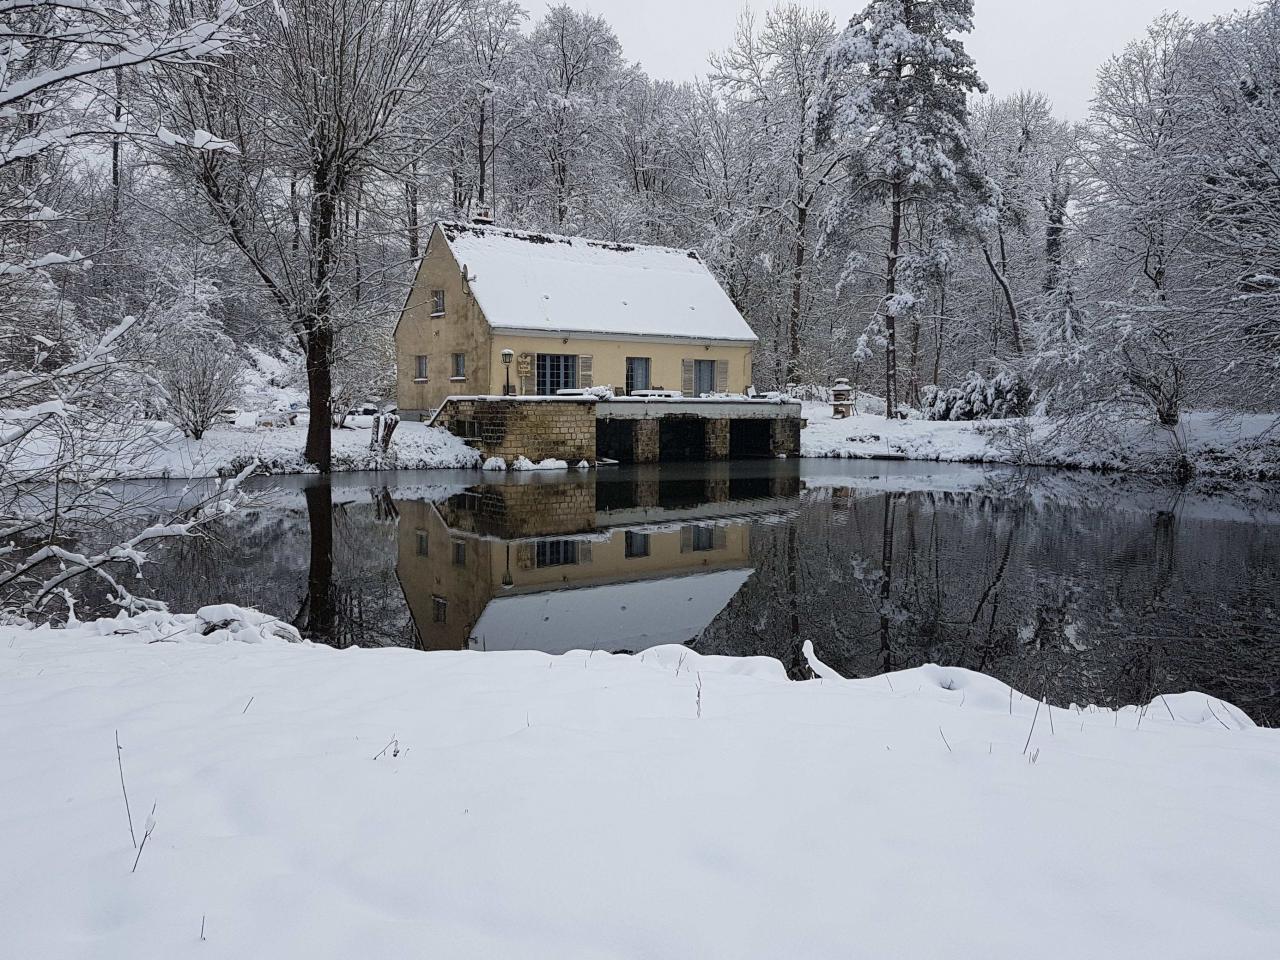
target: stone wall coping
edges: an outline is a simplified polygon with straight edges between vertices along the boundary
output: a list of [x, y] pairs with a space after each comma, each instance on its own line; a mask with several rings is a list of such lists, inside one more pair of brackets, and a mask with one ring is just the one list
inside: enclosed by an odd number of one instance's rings
[[694, 399], [668, 398], [616, 398], [597, 402], [595, 409], [598, 418], [635, 419], [659, 419], [665, 416], [682, 414], [699, 416], [710, 419], [777, 419], [800, 418], [802, 406], [798, 401], [764, 400], [719, 398]]
[[594, 405], [597, 416], [616, 417], [622, 419], [647, 419], [675, 413], [688, 413], [716, 419], [735, 416], [753, 418], [800, 417], [801, 402], [782, 398], [752, 398], [720, 397], [692, 398], [623, 396], [606, 399], [588, 395], [552, 396], [533, 395], [515, 396], [491, 395], [450, 395], [427, 423], [434, 424], [442, 411], [452, 402], [501, 402]]

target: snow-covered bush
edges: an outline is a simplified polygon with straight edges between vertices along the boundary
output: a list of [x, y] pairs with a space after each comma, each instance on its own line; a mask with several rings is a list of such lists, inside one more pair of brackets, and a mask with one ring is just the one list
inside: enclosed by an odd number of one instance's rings
[[925, 419], [959, 421], [1002, 419], [1025, 416], [1028, 412], [1034, 391], [1021, 376], [1004, 369], [988, 380], [972, 370], [960, 386], [944, 390], [934, 385], [923, 387], [921, 393], [921, 408]]
[[156, 379], [164, 392], [161, 407], [163, 416], [181, 430], [183, 434], [199, 440], [224, 409], [234, 406], [240, 396], [245, 363], [227, 340], [212, 341], [194, 341], [183, 344], [173, 344]]
[[615, 389], [610, 385], [597, 385], [583, 389], [583, 395], [604, 401], [611, 400], [615, 398]]

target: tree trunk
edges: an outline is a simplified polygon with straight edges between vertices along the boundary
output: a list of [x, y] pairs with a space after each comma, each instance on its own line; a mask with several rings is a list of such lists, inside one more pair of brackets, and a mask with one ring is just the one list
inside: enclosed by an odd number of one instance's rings
[[[119, 217], [121, 193], [121, 171], [122, 137], [117, 127], [112, 139], [111, 154], [111, 169], [112, 207], [111, 222], [113, 230]], [[115, 72], [116, 99], [113, 118], [118, 126], [122, 120], [124, 109], [123, 105], [124, 95], [124, 78], [122, 69]]]
[[1020, 325], [1017, 307], [1009, 284], [1002, 268], [995, 263], [985, 242], [982, 247], [986, 262], [993, 277], [1000, 288], [1010, 317], [1013, 345], [1015, 354], [1021, 356], [1022, 352]]
[[337, 215], [336, 196], [331, 169], [327, 162], [320, 162], [315, 169], [310, 219], [312, 246], [311, 252], [314, 289], [312, 307], [302, 324], [304, 333], [303, 344], [307, 369], [310, 415], [304, 458], [323, 474], [329, 473], [332, 465], [332, 431], [330, 420], [332, 401], [332, 362], [335, 343], [332, 314], [332, 275], [335, 263], [334, 232]]
[[803, 274], [806, 252], [806, 236], [808, 212], [808, 205], [800, 205], [797, 212], [793, 250], [793, 259], [791, 283], [791, 293], [788, 323], [788, 358], [786, 370], [786, 379], [790, 382], [798, 382], [798, 370], [800, 351], [800, 322], [803, 298]]
[[887, 259], [885, 310], [886, 346], [886, 418], [897, 417], [897, 356], [895, 307], [892, 301], [896, 295], [896, 277], [900, 252], [903, 213], [902, 184], [896, 179], [892, 185], [890, 202], [891, 208], [890, 238]]
[[405, 194], [407, 214], [408, 240], [408, 254], [411, 261], [416, 265], [419, 256], [420, 238], [418, 198], [417, 164], [414, 160], [410, 166], [410, 178], [405, 187]]
[[485, 133], [487, 117], [485, 103], [481, 99], [479, 110], [479, 121], [477, 135], [477, 162], [478, 168], [477, 191], [477, 205], [483, 208], [486, 201], [487, 157], [485, 146]]

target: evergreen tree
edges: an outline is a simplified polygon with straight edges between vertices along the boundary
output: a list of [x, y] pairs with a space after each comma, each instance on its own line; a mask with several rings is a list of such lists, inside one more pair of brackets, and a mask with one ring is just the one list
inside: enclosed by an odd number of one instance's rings
[[967, 94], [986, 91], [973, 61], [956, 35], [972, 31], [973, 0], [873, 0], [846, 28], [829, 53], [825, 69], [835, 89], [828, 106], [827, 132], [832, 138], [853, 140], [861, 145], [849, 183], [856, 198], [887, 203], [887, 241], [884, 247], [884, 295], [878, 313], [882, 313], [886, 347], [886, 415], [893, 418], [898, 413], [896, 320], [914, 304], [911, 292], [899, 288], [899, 274], [904, 246], [904, 221], [910, 207], [938, 192], [951, 189], [966, 151]]

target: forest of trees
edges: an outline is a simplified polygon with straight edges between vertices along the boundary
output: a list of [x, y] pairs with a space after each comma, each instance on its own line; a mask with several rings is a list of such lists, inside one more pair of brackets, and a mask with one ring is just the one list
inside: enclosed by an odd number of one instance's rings
[[[1014, 383], [1043, 412], [1082, 419], [1098, 411], [1173, 426], [1187, 407], [1276, 411], [1280, 393], [1280, 1], [1205, 24], [1166, 14], [1099, 69], [1090, 116], [1069, 124], [1041, 93], [990, 96], [962, 42], [973, 26], [973, 0], [872, 0], [843, 26], [823, 11], [787, 3], [725, 25], [723, 46], [695, 83], [655, 80], [629, 60], [606, 19], [559, 5], [533, 21], [515, 0], [280, 0], [242, 7], [233, 1], [2, 0], [0, 13], [0, 364], [26, 376], [4, 380], [2, 406], [39, 408], [52, 371], [90, 353], [105, 335], [153, 376], [116, 377], [111, 403], [176, 420], [179, 395], [218, 403], [209, 385], [228, 381], [247, 347], [295, 354], [315, 411], [391, 394], [390, 333], [431, 221], [490, 212], [500, 225], [697, 249], [761, 338], [755, 372], [759, 388], [824, 386], [843, 374], [898, 413], [967, 381]], [[306, 458], [323, 466], [330, 456], [326, 418], [313, 415]]]

